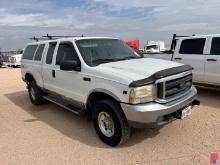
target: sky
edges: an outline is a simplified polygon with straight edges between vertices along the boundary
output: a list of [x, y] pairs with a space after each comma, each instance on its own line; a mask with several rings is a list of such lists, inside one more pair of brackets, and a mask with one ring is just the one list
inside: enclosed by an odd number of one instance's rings
[[220, 33], [220, 0], [61, 0], [0, 0], [0, 48], [4, 51], [10, 50], [23, 49], [28, 42], [32, 42], [28, 39], [34, 36], [39, 37], [46, 34], [55, 35], [75, 35], [96, 36], [105, 36], [116, 37], [125, 40], [140, 39], [142, 48], [148, 40], [160, 40], [165, 41], [167, 46], [170, 45], [171, 40], [174, 33], [182, 35], [203, 34], [213, 34]]

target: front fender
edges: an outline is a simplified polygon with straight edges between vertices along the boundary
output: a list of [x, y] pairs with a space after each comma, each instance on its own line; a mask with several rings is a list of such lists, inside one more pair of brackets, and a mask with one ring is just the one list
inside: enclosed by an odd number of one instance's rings
[[113, 93], [105, 89], [99, 88], [95, 89], [93, 89], [93, 90], [89, 92], [87, 99], [87, 100], [86, 104], [87, 103], [90, 101], [92, 94], [96, 93], [97, 92], [103, 93], [108, 95], [115, 99], [116, 101], [120, 102], [120, 99]]

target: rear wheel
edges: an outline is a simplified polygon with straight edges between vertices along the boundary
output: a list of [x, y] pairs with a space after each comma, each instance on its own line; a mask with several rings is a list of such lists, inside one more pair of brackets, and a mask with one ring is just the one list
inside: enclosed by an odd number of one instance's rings
[[118, 103], [112, 100], [104, 100], [97, 103], [94, 108], [93, 115], [94, 126], [97, 133], [101, 140], [105, 143], [111, 146], [116, 146], [124, 143], [129, 139], [130, 135], [130, 128], [128, 125], [126, 118], [122, 112], [121, 108], [118, 104]]
[[28, 91], [30, 99], [32, 103], [32, 104], [37, 105], [39, 105], [45, 103], [46, 100], [43, 98], [43, 94], [42, 90], [38, 87], [35, 81], [32, 81], [28, 83]]

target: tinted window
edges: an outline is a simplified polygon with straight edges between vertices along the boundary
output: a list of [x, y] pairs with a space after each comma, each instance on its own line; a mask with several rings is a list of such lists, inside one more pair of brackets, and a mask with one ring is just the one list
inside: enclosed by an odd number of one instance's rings
[[146, 46], [146, 49], [158, 49], [158, 45], [149, 45], [151, 46]]
[[51, 64], [52, 62], [52, 60], [54, 52], [56, 45], [56, 43], [49, 43], [49, 46], [46, 59], [46, 64]]
[[61, 43], [59, 46], [57, 54], [56, 63], [56, 65], [60, 65], [61, 61], [64, 60], [69, 60], [73, 61], [76, 60], [74, 61], [78, 60], [77, 58], [77, 54], [72, 44], [70, 43]]
[[45, 44], [41, 44], [41, 46], [40, 44], [35, 55], [34, 60], [41, 61], [42, 54], [45, 46]]
[[203, 54], [204, 47], [206, 39], [204, 38], [200, 38], [202, 39], [189, 39], [183, 40], [181, 44], [180, 51], [179, 53], [182, 54]]
[[213, 55], [220, 55], [220, 38], [213, 38], [212, 41], [212, 45], [210, 54]]
[[22, 57], [24, 59], [32, 60], [38, 45], [31, 45], [27, 46]]

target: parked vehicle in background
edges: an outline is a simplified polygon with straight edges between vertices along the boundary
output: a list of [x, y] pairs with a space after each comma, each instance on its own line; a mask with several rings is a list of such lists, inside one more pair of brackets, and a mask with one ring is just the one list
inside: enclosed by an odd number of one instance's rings
[[22, 54], [16, 54], [14, 55], [9, 56], [9, 62], [7, 64], [8, 66], [13, 67], [18, 67], [22, 64], [20, 63], [21, 61]]
[[193, 73], [193, 80], [195, 83], [204, 85], [209, 86], [220, 86], [220, 71], [219, 73], [220, 67], [220, 34], [214, 34], [212, 35], [204, 35], [182, 36], [178, 36], [174, 35], [170, 53], [154, 54], [149, 54], [145, 55], [145, 57], [161, 59], [170, 60], [178, 62], [192, 66], [194, 68]]
[[4, 66], [3, 65], [3, 59], [1, 53], [0, 55], [0, 67]]
[[154, 128], [168, 123], [176, 119], [183, 119], [191, 114], [192, 107], [198, 104], [197, 97], [197, 91], [192, 82], [192, 67], [174, 62], [154, 59], [142, 58], [125, 43], [119, 39], [98, 37], [75, 37], [73, 38], [64, 38], [52, 40], [36, 42], [28, 44], [22, 57], [21, 66], [22, 79], [26, 82], [31, 102], [35, 105], [41, 104], [48, 100], [77, 114], [81, 114], [86, 113], [93, 119], [95, 130], [102, 141], [109, 145], [114, 146], [124, 143], [129, 138], [130, 132], [130, 127], [147, 127]]
[[146, 46], [144, 48], [144, 52], [147, 53], [157, 53], [164, 52], [166, 50], [165, 47], [165, 42], [161, 41], [148, 41]]
[[5, 66], [13, 67], [17, 67], [20, 66], [21, 57], [22, 57], [23, 50], [18, 50], [14, 51], [10, 51], [2, 52], [1, 53], [2, 64]]
[[128, 40], [130, 41], [126, 41], [127, 45], [128, 45], [133, 49], [135, 49], [133, 50], [139, 54], [140, 52], [140, 44], [139, 40]]

